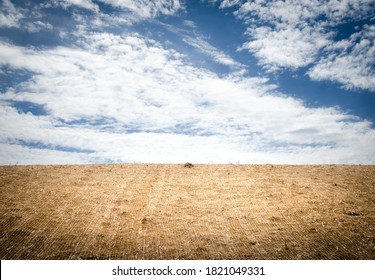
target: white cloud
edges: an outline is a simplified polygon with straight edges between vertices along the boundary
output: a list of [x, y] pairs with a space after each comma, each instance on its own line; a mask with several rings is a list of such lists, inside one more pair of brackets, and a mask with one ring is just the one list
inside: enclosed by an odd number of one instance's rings
[[90, 10], [96, 12], [100, 11], [99, 10], [99, 6], [90, 0], [52, 0], [54, 1], [44, 4], [44, 7], [55, 6], [60, 6], [66, 9], [66, 8], [71, 7], [78, 7], [84, 9]]
[[248, 31], [252, 34], [252, 40], [244, 44], [240, 49], [247, 49], [254, 53], [259, 60], [259, 63], [272, 71], [282, 68], [289, 68], [296, 69], [303, 66], [306, 66], [313, 62], [317, 54], [322, 47], [326, 46], [329, 42], [326, 35], [321, 35], [318, 30], [308, 27], [301, 29], [290, 27], [285, 27], [280, 30], [275, 30], [269, 27], [257, 27]]
[[190, 20], [184, 20], [183, 23], [186, 27], [188, 27], [193, 30], [196, 30], [197, 28], [197, 27], [196, 23]]
[[[282, 23], [294, 26], [304, 24], [310, 24], [316, 21], [319, 16], [325, 16], [319, 21], [323, 22], [327, 21], [332, 24], [336, 24], [346, 18], [355, 18], [360, 19], [362, 14], [370, 11], [373, 0], [301, 0], [275, 0], [271, 1], [265, 0], [258, 0], [256, 1], [246, 1], [243, 3], [239, 3], [239, 9], [234, 13], [239, 17], [246, 19], [250, 22], [255, 21], [254, 16], [258, 17], [261, 21], [269, 21], [270, 24]], [[230, 5], [233, 6], [234, 2]]]
[[375, 36], [375, 25], [371, 26], [366, 26], [364, 30], [353, 34], [350, 38], [339, 41], [329, 47], [330, 55], [318, 61], [316, 65], [308, 71], [308, 75], [315, 80], [329, 80], [341, 83], [347, 89], [360, 88], [375, 91], [375, 73], [374, 69], [375, 61], [375, 48], [374, 44]]
[[197, 49], [201, 52], [209, 56], [210, 57], [217, 63], [228, 66], [234, 68], [241, 69], [239, 68], [244, 68], [244, 65], [236, 61], [228, 55], [214, 47], [201, 37], [195, 37], [195, 38], [188, 36], [184, 36], [183, 41], [193, 47]]
[[259, 64], [271, 71], [287, 68], [296, 69], [311, 64], [316, 58], [319, 51], [330, 43], [330, 37], [332, 34], [326, 32], [322, 24], [314, 21], [315, 18], [324, 13], [322, 4], [318, 1], [266, 1], [246, 2], [240, 5], [239, 9], [235, 13], [238, 17], [243, 19], [249, 26], [247, 30], [250, 40], [243, 45], [241, 49], [246, 49], [253, 53], [259, 60]]
[[[45, 8], [59, 6], [65, 8], [72, 7], [86, 9], [94, 12], [94, 15], [88, 15], [77, 10], [74, 13], [74, 18], [81, 27], [99, 27], [101, 28], [110, 26], [127, 25], [131, 25], [134, 23], [146, 20], [151, 20], [160, 15], [174, 15], [178, 10], [183, 10], [183, 6], [179, 0], [157, 0], [153, 1], [143, 0], [99, 0], [95, 2], [91, 0], [53, 0], [53, 1], [40, 5]], [[116, 12], [112, 12], [111, 14], [106, 13], [104, 10], [100, 11], [99, 2], [116, 8]]]
[[19, 27], [19, 22], [23, 17], [22, 11], [18, 9], [14, 6], [10, 0], [2, 0], [2, 2], [0, 6], [0, 27]]
[[22, 165], [45, 164], [75, 164], [94, 163], [87, 156], [87, 154], [81, 153], [74, 153], [47, 149], [33, 148], [25, 147], [21, 145], [0, 143], [0, 152], [1, 156], [0, 161], [0, 165]]
[[49, 23], [43, 22], [38, 20], [34, 22], [30, 22], [25, 25], [25, 29], [29, 32], [40, 32], [42, 30], [52, 30], [53, 28], [53, 26]]
[[[46, 117], [39, 117], [17, 113], [9, 108], [2, 112], [3, 118], [1, 125], [4, 130], [1, 141], [0, 151], [2, 155], [0, 164], [25, 164], [68, 163], [107, 162], [167, 162], [176, 163], [186, 161], [224, 163], [239, 161], [243, 163], [331, 163], [373, 163], [374, 151], [369, 148], [375, 136], [374, 132], [368, 128], [366, 123], [341, 123], [336, 121], [343, 117], [336, 112], [325, 110], [320, 112], [312, 111], [306, 119], [302, 117], [284, 130], [280, 138], [275, 137], [277, 133], [272, 131], [273, 125], [269, 122], [270, 130], [251, 137], [235, 133], [227, 126], [228, 131], [227, 135], [202, 136], [194, 135], [150, 132], [122, 133], [99, 131], [94, 127], [89, 128], [69, 126], [56, 126]], [[26, 142], [38, 142], [52, 147], [49, 149], [41, 149], [22, 146], [16, 143], [3, 144], [5, 136], [12, 139], [21, 139]], [[86, 153], [80, 152], [66, 152], [53, 150], [54, 146], [68, 147], [72, 149], [86, 149], [95, 151]], [[281, 145], [281, 141], [291, 141], [290, 136], [294, 137], [295, 144]], [[264, 115], [258, 122], [260, 126], [265, 125]], [[301, 122], [311, 120], [311, 127], [306, 128], [306, 124]], [[328, 137], [325, 141], [334, 141], [325, 145], [321, 140]], [[322, 139], [310, 139], [314, 134]], [[328, 123], [320, 129], [315, 125], [321, 125]], [[291, 114], [286, 107], [283, 112]], [[240, 123], [235, 124], [232, 119], [232, 125], [240, 126]], [[245, 131], [244, 127], [235, 129]], [[283, 121], [290, 120], [288, 115]], [[315, 146], [310, 143], [322, 143]]]
[[158, 23], [163, 27], [179, 36], [183, 42], [194, 48], [211, 59], [216, 63], [227, 66], [236, 71], [246, 71], [244, 65], [235, 60], [231, 57], [208, 42], [206, 38], [197, 30], [196, 24], [192, 21], [187, 21], [185, 20], [183, 24], [189, 28], [188, 30], [167, 24], [163, 23]]
[[224, 8], [236, 6], [235, 16], [241, 19], [248, 27], [247, 32], [248, 40], [239, 50], [249, 50], [259, 60], [259, 64], [269, 71], [277, 71], [285, 68], [296, 69], [307, 66], [312, 67], [307, 73], [313, 80], [332, 80], [340, 83], [346, 88], [360, 88], [374, 91], [373, 82], [373, 52], [371, 47], [363, 47], [364, 41], [358, 42], [351, 40], [352, 49], [342, 51], [339, 47], [333, 49], [331, 45], [336, 45], [335, 38], [335, 30], [340, 24], [371, 17], [371, 12], [374, 8], [374, 0], [331, 0], [327, 1], [319, 0], [299, 1], [295, 0], [275, 1], [262, 0], [254, 1], [232, 1], [224, 0], [219, 7]]
[[135, 14], [141, 18], [150, 18], [155, 17], [160, 14], [171, 15], [177, 12], [182, 6], [179, 0], [157, 0], [153, 1], [145, 0], [100, 0], [101, 2], [130, 11]]
[[[41, 163], [42, 158], [48, 154], [48, 161], [65, 162], [70, 153], [75, 162], [105, 162], [110, 161], [141, 162], [199, 162], [300, 163], [374, 163], [375, 152], [371, 145], [375, 139], [375, 135], [370, 123], [357, 119], [334, 108], [308, 108], [300, 101], [278, 93], [275, 87], [262, 78], [246, 78], [240, 75], [221, 77], [210, 71], [193, 67], [185, 62], [181, 54], [173, 50], [164, 48], [154, 40], [147, 39], [135, 33], [121, 36], [107, 33], [84, 32], [74, 48], [60, 47], [48, 49], [25, 48], [0, 42], [0, 62], [16, 69], [22, 68], [34, 73], [32, 78], [1, 94], [0, 101], [1, 120], [0, 125], [2, 132], [0, 136], [2, 164]], [[13, 101], [28, 101], [44, 107], [47, 115], [39, 116], [15, 110]], [[24, 151], [29, 156], [23, 161], [19, 154]]]
[[94, 4], [91, 0], [65, 0], [65, 2], [71, 5], [73, 5], [87, 9], [95, 11], [98, 11], [99, 9], [98, 5]]
[[9, 0], [3, 0], [0, 4], [0, 28], [16, 28], [30, 32], [38, 32], [42, 30], [52, 30], [53, 26], [47, 22], [43, 22], [38, 6], [33, 6], [29, 9], [23, 8], [15, 5]]
[[220, 5], [220, 8], [226, 8], [234, 6], [240, 4], [240, 0], [223, 0]]

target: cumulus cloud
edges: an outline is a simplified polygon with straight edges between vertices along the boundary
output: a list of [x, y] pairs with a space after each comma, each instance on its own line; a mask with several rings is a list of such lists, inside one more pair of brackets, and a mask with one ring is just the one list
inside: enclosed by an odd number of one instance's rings
[[[248, 26], [247, 31], [248, 40], [238, 49], [250, 51], [259, 60], [259, 64], [269, 71], [277, 71], [287, 68], [295, 70], [302, 67], [312, 67], [307, 73], [313, 80], [329, 80], [341, 83], [346, 88], [358, 88], [374, 91], [373, 82], [373, 52], [371, 47], [362, 45], [369, 40], [373, 47], [373, 37], [369, 39], [363, 33], [369, 33], [365, 30], [359, 34], [364, 37], [353, 41], [354, 34], [350, 39], [345, 38], [337, 44], [344, 44], [349, 40], [352, 47], [344, 50], [334, 47], [337, 43], [337, 30], [341, 24], [370, 18], [374, 10], [374, 2], [370, 0], [349, 0], [339, 1], [335, 0], [325, 1], [320, 0], [304, 1], [289, 0], [281, 1], [277, 0], [271, 1], [262, 0], [256, 1], [237, 1], [225, 0], [220, 2], [220, 8], [236, 7], [234, 15], [240, 19]], [[344, 65], [347, 70], [341, 71]]]
[[15, 28], [29, 32], [36, 33], [34, 32], [39, 32], [42, 30], [52, 30], [53, 26], [49, 23], [42, 20], [42, 17], [38, 10], [39, 9], [37, 6], [33, 6], [29, 9], [28, 9], [14, 5], [10, 0], [3, 0], [0, 4], [0, 28]]
[[0, 5], [0, 27], [19, 27], [19, 22], [23, 17], [22, 11], [14, 6], [10, 0], [3, 0]]
[[[333, 0], [311, 0], [307, 1], [289, 0], [275, 0], [271, 1], [265, 0], [260, 0], [258, 1], [246, 1], [238, 3], [239, 9], [234, 13], [239, 17], [246, 19], [249, 23], [255, 21], [254, 17], [263, 21], [270, 21], [271, 25], [279, 24], [300, 25], [305, 23], [310, 24], [316, 22], [318, 17], [321, 16], [320, 21], [325, 24], [336, 24], [344, 19], [353, 18], [360, 19], [363, 14], [368, 14], [373, 6], [373, 0], [345, 0], [341, 1]], [[231, 1], [231, 6], [235, 5], [235, 1]]]
[[[73, 47], [59, 47], [40, 49], [0, 42], [0, 64], [32, 72], [32, 77], [0, 95], [1, 127], [0, 145], [1, 164], [18, 163], [39, 163], [45, 155], [50, 162], [61, 163], [67, 162], [70, 154], [74, 162], [176, 162], [187, 161], [200, 162], [299, 163], [373, 163], [375, 152], [369, 148], [375, 139], [375, 135], [370, 123], [357, 119], [334, 108], [308, 108], [300, 101], [277, 92], [277, 88], [263, 78], [249, 78], [237, 74], [221, 77], [206, 69], [193, 67], [185, 61], [183, 55], [174, 50], [165, 48], [158, 42], [135, 33], [119, 35], [103, 32], [83, 32]], [[29, 102], [43, 108], [44, 114], [37, 115], [16, 107], [13, 102]], [[25, 162], [19, 155], [22, 151], [27, 155]]]
[[30, 22], [25, 25], [25, 29], [30, 32], [40, 32], [42, 30], [52, 30], [53, 28], [53, 27], [50, 23], [39, 21], [41, 20], [38, 20], [34, 22]]
[[[240, 0], [223, 0], [220, 5], [220, 8], [226, 8], [234, 6], [240, 4]], [[212, 2], [216, 2], [219, 0], [215, 0]]]
[[375, 26], [366, 25], [363, 31], [352, 34], [349, 39], [342, 40], [329, 46], [329, 55], [319, 60], [317, 64], [308, 71], [308, 75], [315, 80], [331, 80], [341, 83], [347, 89], [360, 88], [375, 91], [375, 72], [374, 68], [375, 62], [375, 48], [374, 44], [375, 38]]
[[269, 27], [257, 27], [253, 29], [249, 29], [247, 33], [252, 34], [253, 40], [244, 44], [240, 49], [247, 49], [254, 53], [259, 60], [259, 63], [269, 70], [272, 71], [278, 70], [282, 68], [287, 68], [296, 69], [311, 64], [315, 58], [320, 49], [328, 44], [329, 40], [327, 35], [322, 36], [317, 30], [307, 26], [302, 29], [287, 26], [280, 29], [273, 29]]

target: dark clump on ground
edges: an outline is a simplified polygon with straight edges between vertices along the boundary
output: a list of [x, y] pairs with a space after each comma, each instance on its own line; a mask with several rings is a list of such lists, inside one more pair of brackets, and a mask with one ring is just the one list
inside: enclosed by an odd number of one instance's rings
[[195, 167], [194, 166], [192, 163], [188, 162], [184, 164], [184, 167], [189, 168]]

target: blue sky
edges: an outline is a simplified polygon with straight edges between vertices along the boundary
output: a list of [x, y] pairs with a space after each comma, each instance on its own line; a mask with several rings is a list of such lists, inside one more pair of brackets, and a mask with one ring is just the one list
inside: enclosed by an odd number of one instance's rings
[[375, 2], [366, 0], [256, 1], [222, 0], [169, 1], [165, 0], [68, 0], [34, 1], [0, 0], [0, 164], [64, 164], [87, 163], [180, 163], [188, 161], [197, 163], [370, 164], [375, 164]]

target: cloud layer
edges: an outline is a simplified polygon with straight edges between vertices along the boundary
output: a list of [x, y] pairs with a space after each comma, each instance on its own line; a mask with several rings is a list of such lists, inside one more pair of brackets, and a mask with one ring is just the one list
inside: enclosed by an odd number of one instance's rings
[[[12, 74], [23, 72], [30, 74], [27, 78], [10, 86], [0, 94], [0, 156], [0, 164], [92, 163], [105, 162], [153, 162], [250, 163], [361, 163], [374, 164], [375, 150], [372, 146], [375, 140], [375, 132], [371, 127], [371, 123], [348, 114], [337, 108], [309, 108], [301, 101], [279, 92], [277, 87], [263, 77], [248, 77], [242, 69], [242, 65], [207, 42], [201, 37], [184, 36], [183, 40], [198, 49], [205, 49], [208, 56], [218, 63], [230, 66], [234, 71], [224, 76], [207, 69], [194, 66], [186, 55], [148, 36], [132, 31], [120, 33], [92, 29], [82, 21], [83, 26], [69, 33], [71, 44], [64, 46], [42, 47], [22, 46], [0, 40], [0, 63], [2, 71]], [[340, 55], [328, 56], [309, 70], [309, 74], [313, 79], [341, 78], [334, 73], [342, 60], [368, 59], [367, 52], [374, 52], [368, 38], [372, 38], [373, 28], [369, 26], [360, 33], [329, 47], [334, 51], [341, 50]], [[168, 15], [182, 8], [178, 1], [145, 1], [114, 1], [105, 1], [146, 18], [156, 17], [159, 12]], [[285, 52], [285, 63], [276, 67], [302, 67], [311, 47], [307, 42], [304, 54], [294, 60], [291, 53]], [[68, 8], [76, 6], [93, 11], [96, 19], [101, 11], [97, 1], [64, 1]], [[357, 68], [348, 68], [347, 73], [342, 73], [342, 83], [349, 88], [346, 76], [362, 75]], [[278, 37], [281, 31], [267, 31], [264, 36]], [[237, 13], [246, 20], [248, 11], [241, 9]], [[221, 5], [225, 7], [239, 2], [224, 1]], [[325, 70], [327, 74], [322, 70], [313, 72], [318, 67]], [[284, 36], [287, 40], [291, 35]]]

